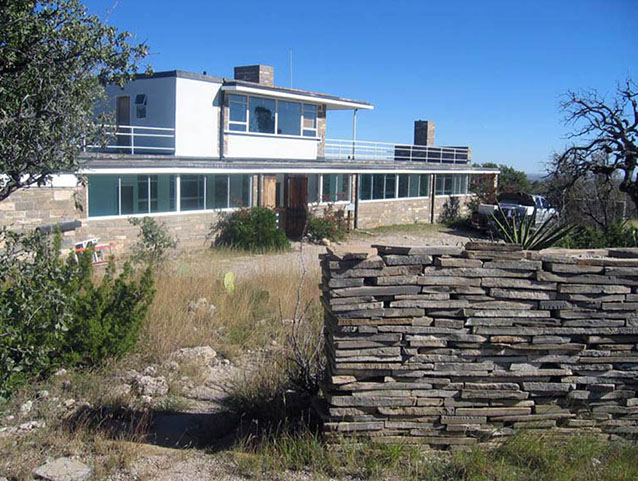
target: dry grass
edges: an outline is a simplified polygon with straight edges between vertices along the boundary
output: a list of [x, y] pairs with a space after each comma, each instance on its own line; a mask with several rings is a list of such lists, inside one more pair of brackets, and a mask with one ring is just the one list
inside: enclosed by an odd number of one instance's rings
[[[235, 281], [235, 291], [231, 294], [225, 289], [223, 279], [226, 270], [214, 268], [214, 257], [204, 257], [197, 262], [203, 263], [200, 270], [193, 270], [190, 266], [178, 265], [159, 274], [156, 284], [157, 292], [142, 334], [139, 351], [153, 360], [163, 359], [165, 355], [177, 349], [190, 346], [209, 345], [231, 359], [248, 349], [255, 349], [284, 341], [289, 328], [281, 319], [290, 319], [294, 316], [301, 273], [300, 265], [291, 265], [282, 272], [281, 266], [277, 266], [278, 258], [274, 255], [271, 260], [276, 269], [263, 269], [247, 274], [237, 273]], [[302, 290], [302, 299], [315, 303], [311, 310], [319, 311], [318, 296], [319, 269], [316, 263], [309, 272]], [[215, 308], [211, 314], [206, 307], [189, 313], [189, 304], [203, 297]]]

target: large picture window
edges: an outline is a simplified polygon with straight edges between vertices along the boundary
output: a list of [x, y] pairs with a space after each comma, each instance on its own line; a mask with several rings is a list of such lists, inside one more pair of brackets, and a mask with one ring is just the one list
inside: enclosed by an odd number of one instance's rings
[[364, 174], [360, 176], [359, 195], [359, 200], [381, 200], [399, 198], [416, 198], [429, 197], [430, 193], [430, 174]]
[[435, 195], [463, 195], [468, 194], [468, 175], [464, 174], [448, 174], [444, 175], [436, 175], [435, 190]]
[[428, 197], [430, 189], [430, 174], [400, 174], [399, 176], [398, 198], [411, 198]]
[[266, 133], [275, 134], [275, 108], [276, 104], [275, 100], [257, 97], [249, 97], [249, 132]]
[[223, 175], [219, 174], [205, 175], [194, 175], [186, 174], [181, 176], [171, 175], [88, 175], [88, 185], [89, 217], [128, 215], [173, 212], [177, 211], [177, 185], [179, 180], [179, 197], [180, 211], [191, 211], [209, 209], [223, 209], [250, 206], [251, 194], [251, 176], [247, 174]]
[[322, 202], [328, 202], [349, 201], [350, 197], [350, 176], [346, 174], [326, 174], [322, 176], [322, 194], [321, 198]]
[[301, 129], [301, 104], [294, 102], [282, 101], [278, 101], [277, 116], [277, 134], [299, 136]]
[[89, 217], [95, 217], [115, 215], [130, 215], [163, 212], [172, 212], [176, 210], [176, 200], [175, 193], [176, 175], [125, 175], [121, 176], [107, 175], [90, 175], [88, 179]]
[[247, 132], [294, 136], [317, 137], [317, 115], [318, 109], [316, 105], [267, 98], [230, 94], [228, 98], [229, 111], [228, 130], [236, 132]]

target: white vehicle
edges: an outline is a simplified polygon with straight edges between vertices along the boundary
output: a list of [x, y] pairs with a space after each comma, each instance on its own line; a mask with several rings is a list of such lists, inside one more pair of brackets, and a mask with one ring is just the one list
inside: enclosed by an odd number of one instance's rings
[[511, 218], [515, 216], [519, 218], [535, 215], [535, 226], [539, 226], [547, 220], [559, 216], [557, 211], [543, 196], [523, 193], [500, 193], [497, 198], [498, 204], [480, 204], [477, 211], [473, 213], [472, 218], [473, 226], [478, 229], [485, 230], [489, 230], [492, 224], [493, 216], [498, 213], [499, 207], [507, 218]]

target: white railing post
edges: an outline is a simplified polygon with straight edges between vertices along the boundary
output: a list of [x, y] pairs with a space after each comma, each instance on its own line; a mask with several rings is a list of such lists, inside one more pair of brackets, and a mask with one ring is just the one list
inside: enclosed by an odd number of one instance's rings
[[134, 152], [135, 146], [135, 127], [131, 126], [130, 129], [131, 147], [131, 152], [130, 152], [133, 156]]

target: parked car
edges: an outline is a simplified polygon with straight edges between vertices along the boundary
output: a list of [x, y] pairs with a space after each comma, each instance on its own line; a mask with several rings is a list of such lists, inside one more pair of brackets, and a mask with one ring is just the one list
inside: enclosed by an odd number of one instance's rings
[[516, 216], [520, 218], [535, 215], [535, 226], [539, 226], [547, 220], [553, 218], [558, 217], [558, 212], [543, 196], [524, 193], [500, 193], [497, 198], [497, 204], [480, 204], [477, 211], [472, 214], [472, 223], [474, 227], [480, 230], [491, 230], [493, 225], [493, 216], [499, 211], [499, 206], [505, 217], [510, 218]]

